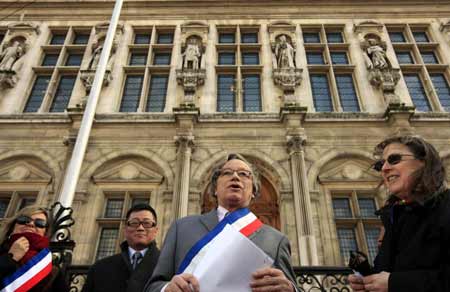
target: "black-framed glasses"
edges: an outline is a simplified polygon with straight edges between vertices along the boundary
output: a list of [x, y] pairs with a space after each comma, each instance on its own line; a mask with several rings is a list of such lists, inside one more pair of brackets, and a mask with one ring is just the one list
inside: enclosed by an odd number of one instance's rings
[[393, 153], [395, 154], [391, 154], [386, 158], [388, 159], [381, 159], [376, 161], [372, 166], [373, 169], [377, 171], [381, 171], [384, 164], [387, 162], [391, 165], [395, 165], [402, 161], [403, 160], [402, 157], [407, 156], [415, 157], [415, 155], [411, 154], [403, 154]]
[[235, 174], [233, 173], [237, 173], [238, 177], [248, 179], [250, 179], [252, 175], [252, 172], [247, 170], [238, 170], [226, 169], [222, 169], [220, 173], [220, 176], [229, 177], [231, 177]]
[[149, 229], [152, 228], [156, 226], [156, 223], [152, 221], [144, 221], [134, 220], [134, 219], [127, 222], [127, 226], [133, 228], [138, 228], [141, 224], [145, 229]]
[[29, 223], [33, 222], [35, 227], [40, 228], [47, 228], [48, 226], [48, 224], [46, 220], [39, 218], [34, 219], [28, 216], [22, 215], [18, 217], [15, 222], [18, 224], [23, 225], [29, 224]]

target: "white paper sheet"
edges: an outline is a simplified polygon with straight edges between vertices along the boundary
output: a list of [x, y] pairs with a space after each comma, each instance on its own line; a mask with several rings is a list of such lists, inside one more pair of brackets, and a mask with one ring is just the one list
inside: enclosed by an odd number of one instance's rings
[[228, 224], [222, 231], [211, 243], [212, 245], [199, 265], [195, 268], [194, 275], [199, 281], [201, 292], [247, 292], [251, 291], [249, 284], [252, 279], [251, 274], [258, 269], [271, 266], [274, 261], [250, 240]]

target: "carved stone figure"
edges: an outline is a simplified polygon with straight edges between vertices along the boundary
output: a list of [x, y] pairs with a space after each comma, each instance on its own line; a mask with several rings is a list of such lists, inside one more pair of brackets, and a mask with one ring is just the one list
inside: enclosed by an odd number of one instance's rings
[[294, 61], [295, 51], [291, 44], [287, 41], [287, 39], [285, 35], [281, 35], [278, 39], [276, 43], [275, 50], [275, 54], [277, 62], [277, 67], [280, 68], [295, 68]]
[[384, 69], [391, 68], [391, 65], [386, 55], [386, 53], [383, 47], [379, 45], [378, 41], [374, 38], [369, 38], [367, 41], [369, 45], [369, 46], [366, 50], [366, 62], [368, 69]]
[[88, 69], [90, 70], [94, 70], [97, 68], [100, 58], [103, 47], [103, 45], [101, 44], [94, 44], [93, 47], [93, 53], [91, 59], [89, 63]]
[[188, 43], [185, 50], [182, 55], [184, 59], [183, 64], [183, 69], [189, 69], [198, 70], [199, 68], [201, 53], [199, 46], [197, 43], [197, 39], [193, 37], [188, 40]]
[[20, 57], [24, 55], [25, 51], [22, 44], [18, 41], [14, 41], [10, 46], [5, 48], [0, 54], [0, 71], [13, 71], [13, 66]]

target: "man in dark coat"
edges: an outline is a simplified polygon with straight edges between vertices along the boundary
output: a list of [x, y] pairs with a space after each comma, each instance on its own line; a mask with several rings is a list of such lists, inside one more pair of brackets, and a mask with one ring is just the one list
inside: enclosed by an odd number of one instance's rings
[[121, 253], [102, 259], [94, 264], [89, 270], [86, 282], [83, 288], [83, 292], [138, 292], [143, 291], [146, 282], [151, 276], [158, 259], [160, 253], [154, 240], [158, 230], [157, 225], [157, 218], [155, 210], [151, 206], [144, 204], [139, 204], [134, 206], [127, 212], [126, 219], [126, 226], [124, 231], [126, 240], [121, 245]]

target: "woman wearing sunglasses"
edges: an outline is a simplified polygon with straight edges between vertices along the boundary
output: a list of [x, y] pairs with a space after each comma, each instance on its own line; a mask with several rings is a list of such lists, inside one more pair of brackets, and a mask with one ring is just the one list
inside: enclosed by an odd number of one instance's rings
[[349, 282], [354, 291], [361, 292], [372, 291], [387, 292], [401, 292], [450, 291], [450, 192], [447, 188], [446, 181], [446, 171], [437, 151], [431, 144], [416, 136], [401, 136], [387, 139], [375, 147], [375, 155], [381, 158], [374, 165], [374, 169], [380, 172], [385, 186], [389, 192], [390, 196], [385, 206], [379, 211], [385, 230], [385, 234], [378, 254], [374, 263], [375, 274], [364, 277], [353, 275], [349, 276]]
[[[41, 251], [49, 246], [50, 227], [50, 216], [46, 209], [36, 206], [29, 206], [20, 210], [11, 218], [5, 220], [0, 231], [0, 281], [11, 276], [34, 257]], [[66, 291], [68, 290], [63, 277], [56, 266], [53, 266], [51, 272], [32, 287], [29, 291]]]

